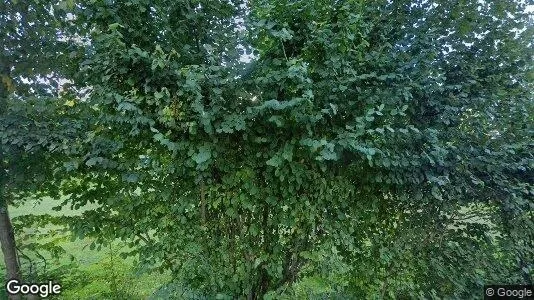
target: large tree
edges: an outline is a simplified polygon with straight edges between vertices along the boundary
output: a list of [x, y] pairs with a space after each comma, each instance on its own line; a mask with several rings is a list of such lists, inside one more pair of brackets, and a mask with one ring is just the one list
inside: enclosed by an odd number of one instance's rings
[[71, 145], [76, 150], [64, 155], [65, 173], [56, 173], [53, 180], [69, 198], [64, 204], [79, 207], [93, 201], [99, 206], [71, 219], [72, 229], [81, 236], [95, 235], [99, 244], [117, 237], [129, 241], [132, 251], [126, 254], [139, 256], [142, 264], [173, 272], [175, 285], [206, 296], [261, 298], [265, 295], [281, 297], [445, 297], [464, 298], [480, 296], [482, 284], [531, 282], [533, 254], [532, 151], [532, 29], [523, 3], [512, 1], [266, 1], [138, 0], [84, 2], [72, 6], [71, 15], [91, 33], [77, 79], [88, 87], [88, 96], [74, 101], [91, 118], [85, 136]]
[[19, 252], [22, 246], [16, 245], [14, 229], [8, 212], [10, 205], [18, 205], [30, 197], [38, 198], [45, 194], [58, 197], [59, 189], [51, 183], [57, 166], [63, 163], [61, 153], [68, 150], [72, 139], [77, 136], [83, 120], [74, 120], [67, 117], [67, 107], [64, 102], [77, 96], [76, 90], [70, 88], [79, 65], [77, 60], [83, 39], [84, 27], [75, 25], [75, 20], [69, 16], [67, 4], [53, 1], [1, 1], [0, 6], [0, 113], [0, 238], [6, 271], [6, 279], [21, 279], [21, 270]]

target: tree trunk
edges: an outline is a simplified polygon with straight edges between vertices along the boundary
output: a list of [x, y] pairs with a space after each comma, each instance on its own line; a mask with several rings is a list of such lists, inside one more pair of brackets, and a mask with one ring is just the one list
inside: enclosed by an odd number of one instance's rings
[[[5, 199], [0, 199], [1, 202], [0, 207], [0, 242], [6, 268], [6, 281], [13, 279], [21, 280], [20, 267], [18, 261], [16, 246], [14, 235], [14, 231], [10, 220]], [[10, 295], [8, 299], [20, 299], [20, 295]]]
[[4, 208], [0, 208], [0, 238], [1, 248], [3, 253], [5, 265], [7, 270], [7, 279], [20, 279], [20, 269], [18, 263], [14, 233], [8, 214], [7, 207], [2, 207]]
[[[13, 227], [11, 223], [8, 211], [8, 203], [4, 189], [6, 180], [8, 175], [2, 158], [3, 152], [2, 145], [0, 142], [0, 242], [6, 268], [6, 284], [8, 280], [15, 279], [21, 281], [21, 274], [18, 259]], [[4, 115], [7, 111], [7, 98], [12, 88], [13, 88], [10, 76], [10, 65], [6, 59], [2, 56], [0, 56], [0, 83], [0, 116]], [[8, 299], [21, 299], [21, 295], [9, 295]]]

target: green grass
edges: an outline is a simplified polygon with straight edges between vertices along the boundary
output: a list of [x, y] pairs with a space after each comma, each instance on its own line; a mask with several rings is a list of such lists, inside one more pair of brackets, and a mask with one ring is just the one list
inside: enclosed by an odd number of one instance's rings
[[[49, 276], [51, 280], [61, 281], [64, 287], [61, 294], [57, 299], [146, 299], [159, 287], [170, 280], [169, 274], [138, 274], [134, 271], [135, 267], [135, 262], [133, 258], [123, 259], [118, 255], [126, 246], [118, 240], [113, 242], [110, 247], [103, 248], [99, 250], [88, 248], [93, 239], [88, 238], [72, 241], [67, 233], [62, 236], [50, 236], [53, 231], [57, 231], [61, 227], [50, 225], [43, 228], [28, 228], [22, 233], [16, 233], [18, 243], [30, 243], [34, 242], [43, 243], [55, 240], [55, 244], [60, 246], [66, 251], [55, 259], [50, 255], [43, 254], [46, 261], [46, 269], [44, 269], [44, 260], [29, 251], [26, 255], [33, 261], [37, 262], [37, 272], [41, 276]], [[79, 210], [70, 210], [54, 211], [52, 208], [58, 205], [62, 201], [49, 198], [45, 198], [40, 201], [28, 200], [23, 205], [10, 208], [10, 215], [12, 219], [23, 215], [34, 215], [49, 214], [54, 216], [67, 215], [78, 215], [81, 211], [97, 207], [94, 205], [89, 205]], [[22, 259], [23, 268], [27, 273], [29, 264], [27, 259]], [[0, 265], [0, 272], [5, 272], [2, 253]], [[21, 242], [23, 236], [27, 237]], [[44, 233], [49, 236], [39, 235]]]

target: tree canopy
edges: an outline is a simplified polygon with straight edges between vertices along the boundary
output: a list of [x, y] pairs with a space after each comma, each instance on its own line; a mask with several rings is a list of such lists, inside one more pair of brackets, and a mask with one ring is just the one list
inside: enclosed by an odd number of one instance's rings
[[522, 1], [382, 1], [287, 1], [130, 0], [126, 1], [67, 1], [42, 3], [7, 1], [1, 14], [3, 104], [0, 117], [3, 174], [14, 174], [14, 165], [28, 164], [38, 171], [25, 168], [16, 172], [32, 180], [42, 175], [40, 186], [16, 185], [13, 195], [27, 191], [68, 196], [62, 205], [77, 208], [93, 202], [98, 206], [77, 217], [64, 218], [76, 235], [97, 237], [96, 247], [118, 237], [128, 242], [132, 250], [123, 255], [137, 257], [144, 268], [170, 271], [175, 279], [168, 290], [190, 289], [199, 297], [240, 298], [292, 298], [325, 297], [352, 298], [480, 297], [484, 283], [532, 283], [534, 255], [533, 191], [533, 72], [532, 21]]

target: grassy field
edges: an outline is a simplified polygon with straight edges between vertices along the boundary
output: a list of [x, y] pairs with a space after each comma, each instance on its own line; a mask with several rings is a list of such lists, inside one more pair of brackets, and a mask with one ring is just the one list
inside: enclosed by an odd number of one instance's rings
[[[99, 250], [95, 249], [91, 250], [89, 246], [93, 240], [88, 238], [72, 241], [68, 234], [56, 235], [49, 234], [60, 228], [56, 226], [49, 225], [44, 228], [26, 228], [24, 233], [16, 232], [18, 244], [45, 243], [55, 240], [54, 244], [60, 246], [66, 251], [55, 258], [43, 251], [41, 257], [30, 251], [26, 252], [27, 258], [22, 257], [21, 261], [24, 270], [27, 275], [30, 267], [29, 261], [33, 261], [32, 274], [39, 274], [40, 279], [44, 276], [49, 279], [61, 282], [63, 286], [61, 295], [56, 299], [146, 299], [159, 287], [169, 281], [170, 275], [154, 273], [150, 274], [136, 272], [134, 259], [122, 259], [118, 255], [126, 246], [119, 241], [113, 242], [110, 246]], [[21, 206], [11, 208], [10, 215], [12, 219], [22, 215], [34, 214], [69, 215], [79, 214], [80, 211], [65, 210], [58, 212], [51, 209], [59, 204], [58, 200], [48, 198], [41, 201], [31, 200], [27, 201]], [[4, 275], [5, 269], [2, 256], [0, 264], [0, 272]], [[6, 298], [5, 292], [1, 286], [0, 291], [0, 299]], [[50, 236], [35, 236], [44, 233]], [[83, 209], [90, 209], [90, 206]]]

